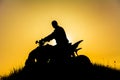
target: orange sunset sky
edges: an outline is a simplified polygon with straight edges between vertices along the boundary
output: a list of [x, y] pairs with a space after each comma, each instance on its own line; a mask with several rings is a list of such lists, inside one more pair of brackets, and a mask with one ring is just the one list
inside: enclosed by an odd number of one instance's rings
[[[65, 30], [68, 38], [70, 42], [74, 43], [79, 40], [85, 40], [78, 46], [83, 48], [79, 51], [79, 55], [82, 54], [88, 56], [93, 63], [98, 63], [107, 66], [107, 65], [114, 68], [120, 69], [120, 16], [120, 0], [0, 0], [0, 75], [7, 74], [14, 68], [19, 68], [23, 66], [24, 66], [25, 60], [27, 59], [29, 52], [38, 46], [38, 45], [35, 44], [35, 41], [40, 39], [43, 38], [49, 34], [54, 30], [51, 25], [51, 21], [53, 20], [57, 20], [59, 25], [63, 27]], [[54, 40], [51, 43], [55, 44]], [[113, 62], [116, 61], [116, 63]]]

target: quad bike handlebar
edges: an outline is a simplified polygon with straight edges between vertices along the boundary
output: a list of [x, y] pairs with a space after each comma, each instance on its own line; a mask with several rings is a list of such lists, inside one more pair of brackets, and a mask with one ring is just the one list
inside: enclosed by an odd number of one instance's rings
[[39, 44], [39, 46], [43, 46], [45, 44], [45, 40], [44, 42], [42, 38], [41, 40], [37, 40], [35, 43], [35, 44]]

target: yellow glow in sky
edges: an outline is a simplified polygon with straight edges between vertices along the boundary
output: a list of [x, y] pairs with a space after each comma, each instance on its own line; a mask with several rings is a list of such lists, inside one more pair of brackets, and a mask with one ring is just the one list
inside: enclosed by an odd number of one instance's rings
[[[79, 40], [85, 40], [78, 46], [84, 48], [78, 53], [88, 56], [93, 63], [98, 63], [106, 65], [120, 69], [120, 58], [119, 60], [120, 54], [120, 35], [119, 37], [120, 31], [120, 1], [118, 0], [90, 0], [58, 0], [43, 0], [37, 1], [33, 0], [29, 1], [19, 0], [18, 1], [12, 0], [1, 0], [0, 3], [0, 75], [6, 74], [10, 72], [13, 68], [18, 68], [24, 65], [24, 63], [27, 58], [30, 51], [37, 47], [35, 43], [35, 41], [45, 37], [53, 31], [53, 29], [51, 25], [51, 21], [53, 20], [57, 20], [60, 26], [61, 26], [65, 29], [67, 36], [70, 41], [70, 42], [74, 43]], [[113, 62], [116, 61], [116, 63]]]

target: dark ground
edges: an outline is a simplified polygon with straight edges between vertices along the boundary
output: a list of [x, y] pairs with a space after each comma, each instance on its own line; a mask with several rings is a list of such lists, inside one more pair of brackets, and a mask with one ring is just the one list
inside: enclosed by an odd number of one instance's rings
[[67, 79], [71, 79], [86, 80], [120, 80], [120, 70], [118, 70], [111, 68], [106, 67], [101, 65], [93, 64], [92, 63], [88, 65], [80, 64], [75, 64], [59, 65], [52, 65], [48, 64], [44, 65], [36, 65], [38, 64], [28, 67], [23, 67], [23, 68], [18, 70], [14, 70], [13, 73], [12, 73], [7, 76], [3, 76], [2, 79], [3, 80], [51, 80], [56, 79], [54, 80], [63, 79], [61, 80]]

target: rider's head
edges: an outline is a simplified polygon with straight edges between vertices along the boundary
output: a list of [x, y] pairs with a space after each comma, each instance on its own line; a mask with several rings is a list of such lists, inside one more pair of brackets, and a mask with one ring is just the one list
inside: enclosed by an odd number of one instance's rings
[[53, 20], [52, 22], [52, 26], [55, 28], [58, 27], [58, 24], [56, 20]]

